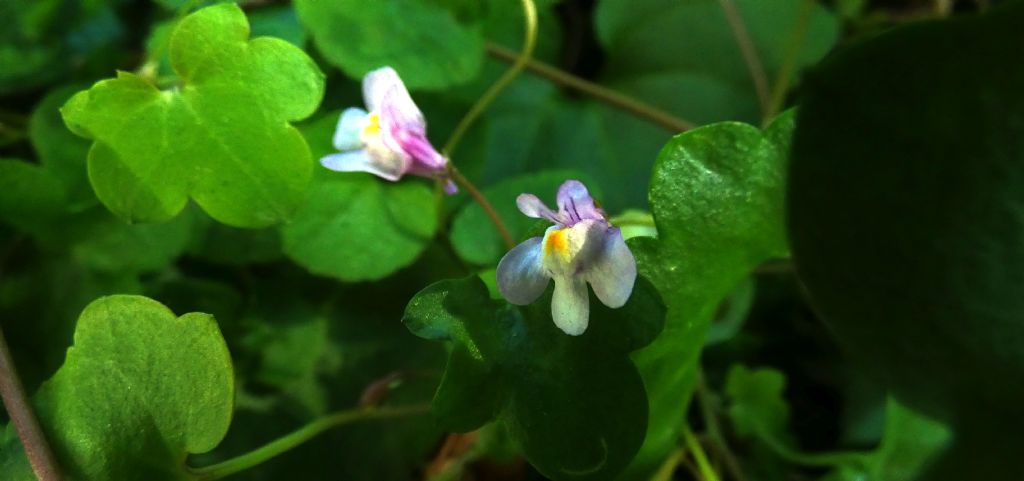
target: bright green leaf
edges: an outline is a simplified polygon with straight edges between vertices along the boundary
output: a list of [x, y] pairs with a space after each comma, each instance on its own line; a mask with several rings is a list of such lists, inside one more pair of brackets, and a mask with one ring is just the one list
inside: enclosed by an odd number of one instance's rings
[[185, 85], [178, 89], [162, 92], [144, 78], [124, 72], [74, 96], [62, 109], [66, 123], [78, 134], [95, 140], [88, 159], [89, 177], [99, 198], [110, 210], [130, 221], [164, 222], [182, 210], [190, 197], [216, 220], [230, 225], [252, 227], [271, 225], [289, 217], [302, 198], [313, 167], [308, 149], [300, 133], [287, 122], [307, 117], [316, 109], [323, 92], [323, 77], [311, 59], [296, 47], [281, 40], [264, 37], [250, 40], [246, 17], [236, 5], [226, 4], [206, 8], [185, 18], [171, 35], [170, 50], [172, 64]]
[[[147, 298], [135, 296], [112, 296], [97, 299], [83, 311], [76, 329], [74, 346], [69, 350], [64, 364], [33, 398], [37, 414], [66, 474], [77, 479], [184, 479], [189, 477], [184, 461], [187, 454], [207, 451], [215, 447], [227, 431], [232, 412], [234, 383], [230, 356], [214, 319], [206, 314], [192, 313], [177, 317], [164, 306]], [[12, 427], [8, 426], [6, 442], [0, 450], [0, 464], [5, 471], [23, 474], [19, 479], [32, 479]]]
[[[508, 179], [486, 189], [483, 192], [507, 227], [513, 239], [521, 240], [538, 221], [523, 215], [516, 206], [516, 197], [522, 193], [533, 193], [552, 206], [555, 206], [554, 199], [559, 186], [565, 181], [571, 179], [580, 180], [586, 184], [595, 198], [600, 200], [601, 187], [579, 172], [564, 170], [553, 170], [534, 173]], [[450, 236], [452, 244], [457, 254], [468, 262], [476, 264], [495, 264], [508, 251], [495, 226], [478, 203], [468, 203], [454, 216]]]
[[339, 67], [350, 77], [358, 79], [370, 71], [386, 65], [394, 67], [409, 88], [438, 89], [469, 81], [477, 75], [484, 57], [484, 43], [479, 25], [465, 25], [456, 20], [454, 13], [437, 3], [424, 0], [397, 0], [368, 2], [360, 0], [296, 0], [295, 6], [302, 21], [312, 34], [317, 47], [330, 62]]
[[402, 322], [416, 335], [428, 339], [452, 341], [452, 349], [443, 379], [433, 401], [434, 414], [444, 428], [457, 431], [471, 431], [494, 419], [501, 421], [532, 464], [543, 474], [557, 480], [612, 479], [630, 462], [642, 442], [647, 421], [647, 402], [640, 376], [627, 354], [651, 342], [661, 330], [664, 310], [656, 293], [642, 277], [638, 282], [627, 305], [614, 311], [591, 299], [590, 327], [581, 337], [566, 336], [551, 321], [549, 294], [531, 306], [517, 307], [491, 299], [485, 285], [475, 276], [463, 280], [439, 282], [421, 291], [410, 302]]
[[792, 113], [784, 113], [763, 132], [746, 124], [722, 123], [699, 128], [677, 136], [661, 151], [652, 175], [649, 194], [659, 238], [634, 238], [629, 241], [638, 262], [640, 272], [649, 277], [665, 299], [668, 310], [664, 334], [649, 346], [633, 354], [648, 391], [652, 423], [644, 446], [630, 470], [631, 475], [648, 477], [674, 446], [685, 420], [686, 408], [694, 384], [699, 355], [711, 320], [721, 300], [760, 263], [769, 258], [787, 255], [783, 221], [785, 153], [773, 139], [785, 139], [792, 128]]
[[[428, 245], [437, 229], [437, 198], [431, 185], [418, 179], [408, 178], [398, 182], [388, 182], [365, 173], [339, 173], [318, 167], [308, 195], [291, 222], [281, 228], [284, 250], [287, 256], [312, 272], [349, 281], [380, 279], [412, 263]], [[337, 121], [337, 114], [328, 114], [309, 124], [304, 131], [317, 157], [328, 154], [331, 148], [331, 136]]]

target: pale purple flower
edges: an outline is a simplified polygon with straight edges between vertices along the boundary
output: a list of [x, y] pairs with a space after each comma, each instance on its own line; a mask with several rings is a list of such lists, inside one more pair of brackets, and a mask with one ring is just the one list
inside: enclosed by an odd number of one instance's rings
[[522, 213], [530, 217], [547, 219], [555, 224], [547, 229], [544, 236], [531, 238], [509, 251], [500, 261], [497, 268], [497, 286], [504, 297], [513, 304], [523, 305], [532, 303], [545, 291], [550, 279], [554, 280], [555, 286], [552, 301], [552, 316], [556, 326], [569, 335], [580, 335], [587, 329], [589, 315], [589, 297], [587, 282], [591, 285], [598, 299], [608, 307], [617, 308], [624, 305], [632, 292], [637, 273], [635, 259], [626, 244], [619, 229], [609, 224], [602, 210], [596, 206], [586, 187], [578, 180], [568, 180], [560, 186], [557, 196], [558, 211], [554, 212], [534, 195], [523, 193], [517, 199], [517, 206]]
[[426, 137], [426, 123], [422, 113], [411, 98], [408, 91], [395, 70], [390, 67], [383, 67], [367, 74], [363, 79], [363, 94], [368, 112], [359, 108], [348, 108], [341, 115], [333, 139], [333, 146], [342, 152], [323, 157], [320, 161], [323, 166], [332, 170], [346, 172], [367, 172], [391, 181], [397, 181], [406, 173], [445, 181], [445, 191], [450, 194], [457, 192], [455, 185], [447, 176], [447, 159], [434, 148]]

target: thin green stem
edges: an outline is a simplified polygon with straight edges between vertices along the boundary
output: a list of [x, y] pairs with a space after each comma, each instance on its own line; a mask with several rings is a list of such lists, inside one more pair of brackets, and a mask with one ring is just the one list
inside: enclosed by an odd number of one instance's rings
[[515, 247], [515, 243], [507, 228], [494, 208], [478, 188], [456, 168], [450, 161], [448, 164], [448, 171], [450, 176], [457, 184], [465, 189], [483, 209], [485, 213], [490, 219], [495, 226], [507, 248], [510, 250]]
[[6, 341], [0, 328], [0, 396], [18, 435], [33, 471], [40, 481], [58, 481], [62, 479], [59, 466], [53, 453], [33, 412], [22, 384], [18, 376]]
[[679, 465], [684, 462], [686, 453], [685, 449], [680, 448], [671, 452], [656, 472], [650, 479], [650, 481], [672, 481], [675, 472]]
[[766, 111], [763, 119], [765, 124], [771, 120], [781, 109], [790, 86], [791, 80], [796, 70], [803, 41], [808, 28], [815, 4], [815, 0], [803, 0], [794, 26], [787, 41], [783, 61], [775, 80], [769, 107]]
[[770, 107], [770, 90], [766, 73], [755, 46], [749, 35], [743, 20], [733, 0], [718, 0], [725, 15], [742, 55], [756, 92], [763, 116], [768, 114]]
[[689, 427], [685, 426], [683, 430], [684, 440], [687, 448], [691, 453], [696, 462], [703, 481], [719, 481], [718, 475], [711, 466], [705, 452]]
[[217, 464], [200, 468], [189, 468], [198, 481], [209, 481], [221, 479], [258, 465], [276, 456], [286, 452], [302, 444], [327, 430], [343, 425], [363, 420], [393, 418], [426, 413], [430, 411], [430, 405], [414, 405], [401, 407], [363, 408], [335, 413], [319, 419], [283, 437], [273, 441], [253, 451]]
[[[685, 131], [696, 127], [693, 122], [673, 115], [644, 102], [576, 76], [550, 65], [536, 60], [531, 60], [526, 63], [526, 70], [531, 73], [564, 87], [573, 89], [585, 94], [605, 103], [660, 126], [674, 133]], [[491, 57], [505, 61], [514, 61], [517, 57], [515, 52], [502, 46], [493, 43], [487, 45], [487, 52]]]
[[709, 437], [715, 444], [732, 478], [736, 481], [745, 481], [746, 478], [735, 455], [731, 450], [722, 432], [716, 411], [718, 403], [713, 393], [708, 386], [702, 369], [698, 369], [696, 389], [697, 398]]
[[501, 91], [505, 89], [525, 67], [532, 55], [536, 42], [537, 20], [536, 10], [533, 0], [521, 0], [522, 7], [524, 15], [525, 35], [522, 49], [514, 63], [477, 101], [460, 121], [446, 143], [443, 148], [444, 153], [449, 156], [453, 155], [455, 149], [472, 124]]

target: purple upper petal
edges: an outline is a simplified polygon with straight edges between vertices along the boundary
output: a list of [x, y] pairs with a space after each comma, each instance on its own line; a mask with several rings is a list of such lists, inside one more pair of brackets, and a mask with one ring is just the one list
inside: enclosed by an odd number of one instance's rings
[[595, 293], [601, 302], [609, 307], [618, 308], [625, 304], [631, 294], [637, 274], [636, 261], [624, 240], [619, 229], [614, 227], [609, 227], [604, 234], [604, 242], [600, 249], [595, 254], [588, 264], [583, 276], [591, 285]]
[[527, 193], [523, 193], [517, 197], [516, 202], [518, 209], [525, 215], [532, 218], [543, 218], [555, 223], [561, 224], [562, 223], [557, 214], [546, 206], [537, 196]]
[[557, 202], [559, 209], [559, 213], [565, 215], [569, 220], [569, 225], [574, 224], [579, 221], [588, 219], [599, 220], [605, 220], [604, 214], [602, 210], [596, 206], [594, 201], [586, 187], [579, 180], [567, 180], [560, 187], [557, 196]]
[[521, 243], [506, 254], [499, 262], [496, 273], [498, 289], [511, 304], [525, 305], [533, 302], [543, 293], [549, 282], [549, 278], [544, 272], [541, 259], [541, 238], [535, 237]]

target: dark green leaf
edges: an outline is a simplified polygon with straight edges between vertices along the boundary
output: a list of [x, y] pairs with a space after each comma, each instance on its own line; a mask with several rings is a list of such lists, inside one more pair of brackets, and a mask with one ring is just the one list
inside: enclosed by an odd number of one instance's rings
[[1019, 411], [1024, 395], [1024, 351], [1023, 295], [1024, 243], [1024, 103], [1024, 63], [1006, 60], [1021, 57], [1016, 43], [1024, 17], [1024, 4], [1013, 2], [986, 14], [904, 27], [856, 45], [830, 59], [810, 75], [794, 141], [788, 215], [796, 268], [819, 312], [843, 344], [906, 405], [953, 425], [958, 437], [954, 447], [926, 479], [1016, 479], [1024, 477], [1024, 459], [1020, 458], [1018, 433], [1024, 426]]
[[647, 403], [641, 379], [627, 354], [651, 342], [661, 329], [664, 310], [655, 292], [644, 279], [640, 278], [627, 305], [618, 310], [609, 309], [592, 299], [590, 327], [581, 337], [567, 336], [555, 327], [550, 316], [550, 294], [531, 306], [519, 308], [491, 299], [484, 284], [475, 276], [463, 280], [438, 282], [422, 291], [409, 302], [403, 322], [416, 336], [453, 342], [447, 369], [433, 401], [434, 412], [444, 428], [459, 431], [474, 430], [494, 418], [503, 423], [531, 463], [542, 473], [554, 479], [612, 479], [631, 461], [642, 441], [647, 419]]
[[97, 201], [88, 180], [86, 168], [86, 159], [90, 142], [73, 135], [65, 125], [60, 115], [59, 109], [79, 88], [72, 86], [66, 86], [51, 91], [34, 108], [28, 127], [30, 139], [42, 166], [62, 183], [68, 195], [68, 209], [75, 211], [94, 205]]

